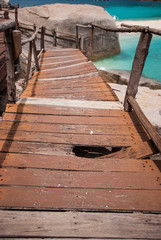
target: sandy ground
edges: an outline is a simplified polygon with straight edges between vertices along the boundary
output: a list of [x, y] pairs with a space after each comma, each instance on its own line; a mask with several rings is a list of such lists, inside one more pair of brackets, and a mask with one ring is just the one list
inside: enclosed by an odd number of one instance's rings
[[[161, 90], [154, 90], [150, 89], [147, 87], [139, 87], [136, 99], [139, 105], [151, 123], [155, 126], [161, 128]], [[123, 103], [127, 87], [126, 85], [123, 85], [111, 83], [109, 84], [116, 94], [121, 102]]]

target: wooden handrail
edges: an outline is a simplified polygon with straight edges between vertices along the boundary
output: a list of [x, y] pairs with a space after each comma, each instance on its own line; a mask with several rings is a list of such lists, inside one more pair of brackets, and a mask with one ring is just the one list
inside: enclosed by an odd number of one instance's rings
[[125, 24], [121, 24], [122, 28], [118, 27], [110, 28], [112, 27], [107, 27], [97, 24], [92, 24], [92, 26], [99, 28], [106, 31], [117, 32], [124, 32], [122, 33], [130, 32], [128, 33], [136, 32], [134, 33], [139, 32], [146, 32], [144, 33], [148, 32], [152, 34], [158, 35], [161, 36], [161, 31], [154, 28], [150, 28], [147, 26], [130, 25]]
[[87, 28], [91, 28], [93, 26], [89, 25], [76, 24], [76, 27]]
[[40, 27], [39, 25], [37, 28], [36, 26], [36, 30], [33, 35], [29, 38], [22, 41], [22, 45], [27, 44], [25, 43], [33, 42], [31, 41], [35, 40], [36, 37], [39, 31]]
[[140, 29], [140, 32], [149, 32], [149, 33], [161, 36], [161, 31], [157, 29], [148, 27], [149, 26], [143, 26], [135, 25], [121, 24], [122, 28], [123, 27], [134, 29], [138, 29], [138, 32]]
[[160, 152], [161, 152], [161, 138], [157, 131], [156, 130], [147, 118], [143, 112], [135, 99], [131, 95], [128, 99], [128, 101], [135, 113], [146, 130], [149, 135]]

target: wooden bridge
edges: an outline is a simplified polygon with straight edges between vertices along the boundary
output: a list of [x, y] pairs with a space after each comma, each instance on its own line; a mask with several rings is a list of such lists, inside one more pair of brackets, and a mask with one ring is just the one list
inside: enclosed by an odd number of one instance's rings
[[[47, 50], [41, 54], [38, 64], [40, 71], [35, 72], [26, 89], [15, 104], [8, 104], [0, 128], [0, 161], [1, 165], [0, 172], [0, 239], [53, 239], [57, 238], [64, 239], [97, 239], [160, 239], [161, 233], [161, 166], [159, 161], [153, 161], [147, 158], [152, 154], [159, 151], [143, 125], [144, 121], [141, 113], [138, 118], [135, 111], [125, 112], [122, 105], [109, 85], [104, 82], [94, 65], [77, 49], [60, 49], [56, 48], [52, 50]], [[131, 105], [136, 107], [131, 98]]]

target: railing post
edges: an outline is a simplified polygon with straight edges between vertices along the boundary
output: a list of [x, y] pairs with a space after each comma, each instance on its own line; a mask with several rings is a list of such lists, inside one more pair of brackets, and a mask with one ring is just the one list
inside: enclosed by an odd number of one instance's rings
[[32, 42], [30, 42], [29, 45], [28, 59], [27, 69], [26, 73], [25, 82], [27, 85], [28, 81], [28, 80], [30, 72], [31, 67], [32, 55]]
[[79, 48], [79, 30], [77, 24], [76, 27], [76, 48]]
[[36, 69], [36, 71], [40, 71], [40, 69], [38, 61], [37, 52], [36, 47], [35, 40], [32, 41], [33, 51], [34, 57]]
[[8, 101], [11, 102], [15, 102], [16, 98], [16, 94], [15, 77], [14, 67], [13, 52], [13, 44], [12, 31], [13, 30], [9, 29], [5, 31], [5, 39], [6, 51], [6, 55], [7, 73], [7, 87]]
[[15, 7], [15, 29], [18, 30], [19, 29], [18, 24], [18, 7]]
[[54, 29], [52, 30], [53, 38], [53, 46], [57, 47], [57, 41], [56, 30]]
[[144, 33], [141, 33], [138, 45], [136, 51], [134, 59], [131, 73], [128, 86], [127, 89], [124, 101], [124, 110], [127, 111], [131, 111], [131, 107], [129, 103], [128, 104], [128, 99], [131, 95], [134, 99], [136, 95], [138, 90], [138, 84], [141, 76], [149, 49], [151, 40], [152, 38], [152, 34], [143, 32]]
[[89, 44], [88, 55], [88, 59], [91, 60], [92, 58], [92, 46], [94, 31], [94, 27], [92, 24], [91, 29], [91, 31], [89, 40]]
[[42, 25], [41, 31], [41, 35], [40, 48], [40, 52], [43, 48], [43, 53], [45, 50], [44, 40], [46, 28], [43, 26]]
[[4, 13], [4, 19], [9, 19], [9, 13], [10, 12], [6, 11]]

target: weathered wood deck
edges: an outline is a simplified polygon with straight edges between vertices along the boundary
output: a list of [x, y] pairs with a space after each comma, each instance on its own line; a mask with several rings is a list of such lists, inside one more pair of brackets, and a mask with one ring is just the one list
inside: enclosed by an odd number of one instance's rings
[[[0, 171], [0, 223], [0, 238], [8, 238], [57, 238], [85, 238], [160, 239], [161, 233], [161, 214], [153, 214], [161, 212], [161, 168], [158, 163], [148, 159], [139, 159], [133, 151], [133, 158], [123, 156], [115, 158], [112, 152], [122, 148], [139, 149], [140, 156], [144, 156], [146, 151], [153, 153], [152, 145], [143, 145], [150, 139], [133, 112], [128, 113], [123, 111], [121, 104], [111, 88], [102, 80], [92, 62], [88, 62], [86, 58], [79, 50], [69, 49], [60, 49], [44, 52], [41, 57], [41, 71], [34, 74], [22, 96], [14, 105], [8, 104], [0, 128], [0, 146], [1, 150], [0, 159], [1, 166]], [[69, 210], [82, 211], [77, 213], [65, 212]], [[109, 156], [101, 157], [101, 151]], [[139, 211], [147, 214], [134, 214]], [[89, 158], [92, 154], [96, 158]], [[76, 148], [83, 145], [82, 149]], [[90, 211], [95, 213], [88, 213]]]

